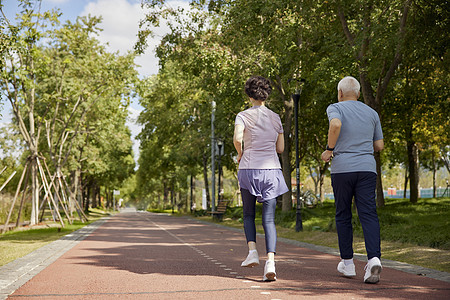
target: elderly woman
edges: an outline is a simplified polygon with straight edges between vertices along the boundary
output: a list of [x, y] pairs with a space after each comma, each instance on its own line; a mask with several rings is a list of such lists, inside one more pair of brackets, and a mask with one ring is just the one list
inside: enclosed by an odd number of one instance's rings
[[276, 229], [274, 220], [276, 204], [276, 198], [288, 191], [282, 172], [281, 167], [277, 153], [282, 153], [284, 149], [284, 142], [283, 129], [279, 115], [267, 108], [265, 102], [272, 90], [269, 80], [260, 76], [254, 76], [247, 80], [245, 87], [245, 91], [252, 103], [252, 107], [239, 113], [236, 118], [233, 142], [238, 154], [237, 159], [239, 163], [238, 179], [240, 185], [243, 204], [243, 211], [244, 229], [249, 250], [248, 257], [242, 262], [241, 267], [251, 267], [259, 265], [259, 258], [256, 248], [255, 207], [257, 201], [263, 204], [262, 220], [265, 236], [267, 259], [264, 270], [263, 281], [275, 281], [276, 277], [274, 256], [276, 252]]

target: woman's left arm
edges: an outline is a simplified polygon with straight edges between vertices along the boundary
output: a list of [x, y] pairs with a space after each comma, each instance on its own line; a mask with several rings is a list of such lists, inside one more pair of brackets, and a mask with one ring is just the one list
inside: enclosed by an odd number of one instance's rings
[[244, 130], [244, 126], [239, 124], [237, 125], [235, 125], [235, 127], [233, 139], [233, 143], [238, 153], [237, 161], [239, 163], [243, 154], [242, 145], [243, 136]]
[[279, 133], [278, 136], [276, 143], [276, 152], [280, 154], [284, 151], [284, 135], [283, 133]]

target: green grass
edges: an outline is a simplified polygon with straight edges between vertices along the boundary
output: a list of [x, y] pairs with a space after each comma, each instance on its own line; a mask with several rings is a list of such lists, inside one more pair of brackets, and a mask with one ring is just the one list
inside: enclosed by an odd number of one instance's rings
[[[417, 204], [411, 204], [408, 199], [386, 199], [385, 207], [377, 209], [380, 221], [382, 245], [382, 257], [444, 271], [450, 272], [450, 198], [439, 198], [437, 199], [421, 199]], [[279, 236], [309, 243], [331, 247], [338, 248], [337, 237], [334, 219], [334, 201], [325, 201], [322, 206], [302, 209], [303, 232], [295, 232], [295, 226], [296, 214], [295, 209], [285, 213], [277, 209], [276, 216], [277, 231]], [[242, 228], [242, 207], [228, 208], [222, 224], [228, 226]], [[353, 221], [354, 233], [354, 252], [365, 253], [362, 229], [355, 211]], [[256, 205], [256, 224], [261, 224], [262, 205]], [[263, 233], [262, 225], [257, 225], [257, 231]], [[210, 222], [212, 217], [199, 217]]]
[[98, 209], [91, 209], [88, 215], [89, 222], [85, 223], [75, 220], [72, 225], [65, 222], [65, 227], [61, 228], [61, 224], [52, 222], [48, 223], [49, 228], [43, 228], [24, 230], [23, 229], [10, 231], [0, 235], [0, 267], [18, 258], [22, 257], [35, 250], [43, 246], [85, 226], [105, 216], [109, 215], [109, 213]]
[[[450, 250], [450, 198], [443, 198], [439, 199], [421, 199], [418, 203], [414, 204], [410, 203], [407, 199], [386, 199], [386, 205], [382, 208], [378, 208], [382, 239], [388, 241], [402, 242], [440, 249]], [[334, 220], [334, 201], [325, 201], [323, 205], [312, 208], [306, 208], [302, 209], [302, 220], [304, 231], [313, 231], [336, 232]], [[296, 211], [283, 212], [277, 209], [275, 223], [282, 228], [295, 229]], [[240, 220], [242, 216], [242, 207], [228, 208], [225, 218], [230, 218], [236, 220]], [[353, 211], [353, 218], [354, 236], [363, 237], [362, 227], [357, 216], [356, 211]], [[261, 222], [262, 205], [257, 205], [257, 223]]]

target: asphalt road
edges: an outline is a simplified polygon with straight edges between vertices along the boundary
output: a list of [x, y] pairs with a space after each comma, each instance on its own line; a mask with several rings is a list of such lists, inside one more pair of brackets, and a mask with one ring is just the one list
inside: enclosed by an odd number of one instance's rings
[[[340, 276], [336, 269], [339, 258], [333, 255], [282, 242], [277, 244], [276, 268], [278, 281], [272, 282], [262, 282], [264, 257], [260, 257], [262, 264], [253, 268], [241, 268], [240, 264], [247, 254], [244, 233], [186, 218], [140, 212], [128, 212], [115, 215], [10, 295], [9, 299], [23, 298], [32, 299], [219, 299], [301, 299], [305, 298], [326, 299], [450, 299], [450, 283], [404, 272], [384, 266], [379, 285], [363, 284], [364, 262], [356, 261], [357, 276], [351, 279]], [[258, 236], [258, 253], [264, 254], [264, 239]]]

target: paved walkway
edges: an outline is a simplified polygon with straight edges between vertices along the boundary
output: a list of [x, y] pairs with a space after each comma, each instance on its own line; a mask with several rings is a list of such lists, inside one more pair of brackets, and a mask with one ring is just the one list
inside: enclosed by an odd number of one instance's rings
[[[341, 277], [336, 270], [337, 259], [334, 249], [314, 246], [282, 239], [278, 242], [276, 262], [278, 281], [268, 283], [262, 282], [263, 264], [254, 268], [241, 268], [240, 263], [247, 253], [243, 232], [187, 218], [172, 217], [165, 215], [128, 211], [91, 225], [44, 247], [25, 257], [0, 268], [0, 299], [30, 298], [35, 299], [232, 299], [296, 299], [305, 298], [328, 299], [450, 299], [450, 285], [449, 274], [383, 260], [384, 266], [380, 283], [375, 285], [363, 284], [364, 261], [356, 260], [357, 276], [352, 279]], [[260, 235], [257, 240], [259, 253], [264, 253], [264, 240]], [[438, 280], [424, 276], [418, 276], [417, 273], [428, 274], [445, 280]], [[398, 270], [398, 265], [404, 269], [413, 274]]]

